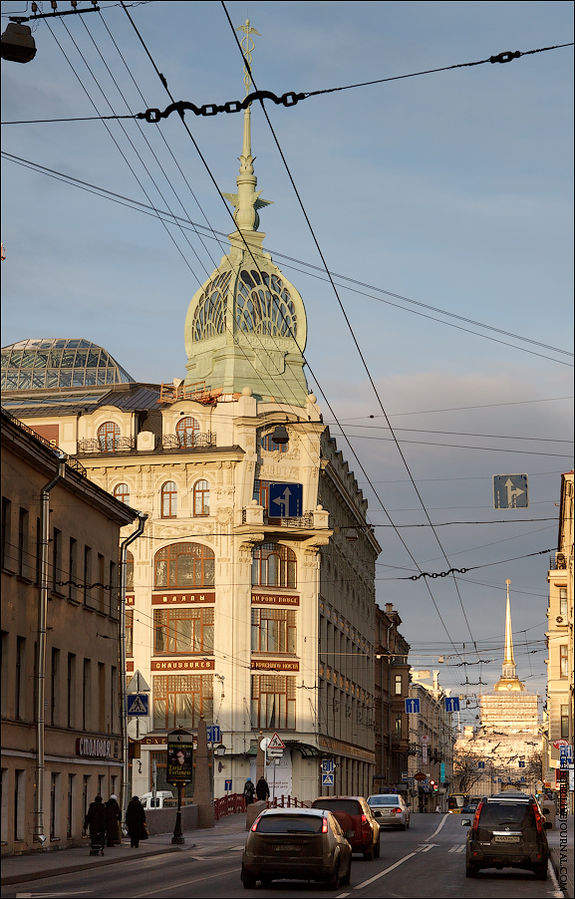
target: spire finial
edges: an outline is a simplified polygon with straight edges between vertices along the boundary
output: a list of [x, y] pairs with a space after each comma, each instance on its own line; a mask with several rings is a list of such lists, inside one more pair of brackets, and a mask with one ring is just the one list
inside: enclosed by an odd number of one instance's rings
[[506, 606], [505, 629], [505, 650], [503, 664], [502, 668], [504, 677], [516, 677], [516, 669], [513, 652], [513, 647], [511, 621], [510, 602], [509, 588], [511, 580], [506, 578]]
[[243, 26], [238, 26], [236, 30], [243, 32], [244, 36], [241, 42], [243, 54], [245, 62], [244, 69], [244, 81], [246, 96], [248, 95], [250, 86], [252, 82], [251, 72], [252, 52], [255, 46], [252, 36], [253, 34], [261, 36], [259, 32], [250, 25], [250, 20], [247, 18]]
[[[260, 198], [260, 192], [256, 191], [257, 179], [254, 173], [254, 158], [251, 151], [251, 116], [250, 103], [244, 111], [243, 145], [242, 154], [239, 158], [240, 166], [237, 182], [237, 194], [221, 193], [234, 207], [234, 219], [239, 231], [246, 232], [258, 231], [259, 222], [258, 209], [270, 203]], [[252, 82], [251, 71], [252, 52], [255, 46], [252, 38], [254, 34], [260, 36], [256, 29], [251, 26], [250, 20], [246, 19], [245, 24], [235, 29], [244, 33], [241, 43], [245, 62], [244, 69], [244, 83], [247, 95]]]

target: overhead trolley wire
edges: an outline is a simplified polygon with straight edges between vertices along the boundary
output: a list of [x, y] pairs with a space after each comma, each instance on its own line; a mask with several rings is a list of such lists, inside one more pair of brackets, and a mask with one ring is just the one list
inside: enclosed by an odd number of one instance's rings
[[[7, 160], [39, 172], [55, 179], [95, 194], [124, 206], [154, 217], [166, 216], [169, 221], [186, 223], [192, 226], [193, 230], [200, 236], [198, 230], [206, 227], [188, 217], [183, 218], [165, 210], [161, 210], [137, 200], [101, 187], [7, 152], [1, 150], [1, 155]], [[512, 332], [506, 331], [489, 324], [474, 321], [465, 317], [392, 292], [378, 286], [366, 284], [369, 289], [400, 299], [408, 303], [436, 311], [442, 315], [459, 319], [496, 333], [501, 333], [518, 340], [564, 355], [573, 356], [571, 352]], [[461, 326], [382, 299], [340, 284], [343, 288], [402, 310], [437, 322], [520, 351], [566, 365], [571, 364], [517, 345], [509, 343]], [[266, 247], [264, 249], [275, 257], [298, 263], [306, 268], [302, 269], [289, 265], [284, 265], [310, 277], [316, 277], [323, 281], [329, 281], [304, 269], [325, 270], [310, 263]], [[500, 403], [481, 406], [463, 407], [441, 410], [421, 410], [416, 413], [390, 413], [396, 415], [421, 414], [432, 412], [458, 411], [469, 408], [481, 408], [502, 405], [509, 405], [509, 403]], [[331, 271], [332, 276], [337, 279], [360, 285], [365, 282]], [[222, 246], [218, 238], [228, 236], [208, 225], [209, 234]], [[541, 402], [550, 400], [526, 400], [519, 403]], [[192, 191], [195, 200], [204, 216], [203, 210]], [[571, 396], [552, 399], [571, 399]]]

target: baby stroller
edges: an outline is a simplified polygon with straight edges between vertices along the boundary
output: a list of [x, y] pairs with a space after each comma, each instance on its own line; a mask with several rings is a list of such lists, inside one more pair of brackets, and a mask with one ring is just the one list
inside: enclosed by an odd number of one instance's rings
[[101, 831], [91, 837], [90, 856], [104, 855], [104, 848], [106, 844], [106, 831]]

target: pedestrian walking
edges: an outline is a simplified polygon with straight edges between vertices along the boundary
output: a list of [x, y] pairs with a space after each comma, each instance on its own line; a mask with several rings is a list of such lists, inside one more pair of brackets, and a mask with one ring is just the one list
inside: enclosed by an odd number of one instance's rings
[[269, 787], [265, 779], [262, 775], [258, 781], [256, 787], [256, 793], [257, 799], [261, 801], [265, 801], [269, 798], [270, 794]]
[[146, 820], [145, 811], [138, 797], [133, 796], [128, 805], [126, 813], [126, 825], [131, 842], [131, 847], [138, 848], [140, 839], [142, 839], [145, 833], [145, 826]]
[[244, 785], [243, 794], [245, 801], [246, 806], [254, 802], [255, 787], [250, 777], [248, 777]]
[[107, 846], [111, 847], [117, 844], [121, 843], [120, 828], [120, 823], [121, 813], [116, 794], [112, 794], [105, 805], [106, 823], [106, 832]]
[[89, 832], [91, 844], [90, 855], [104, 855], [104, 847], [106, 840], [106, 810], [101, 795], [96, 795], [93, 802], [90, 805], [84, 821], [83, 830]]

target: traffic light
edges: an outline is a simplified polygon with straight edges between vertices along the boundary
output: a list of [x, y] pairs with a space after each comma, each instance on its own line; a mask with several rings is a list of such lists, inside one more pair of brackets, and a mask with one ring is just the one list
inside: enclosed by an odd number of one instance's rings
[[433, 780], [430, 781], [430, 785], [431, 787], [433, 792], [437, 792], [438, 791], [438, 787], [437, 783]]
[[22, 63], [30, 62], [36, 54], [36, 49], [35, 42], [32, 36], [31, 28], [22, 24], [10, 22], [7, 27], [1, 38], [1, 58], [11, 61]]

